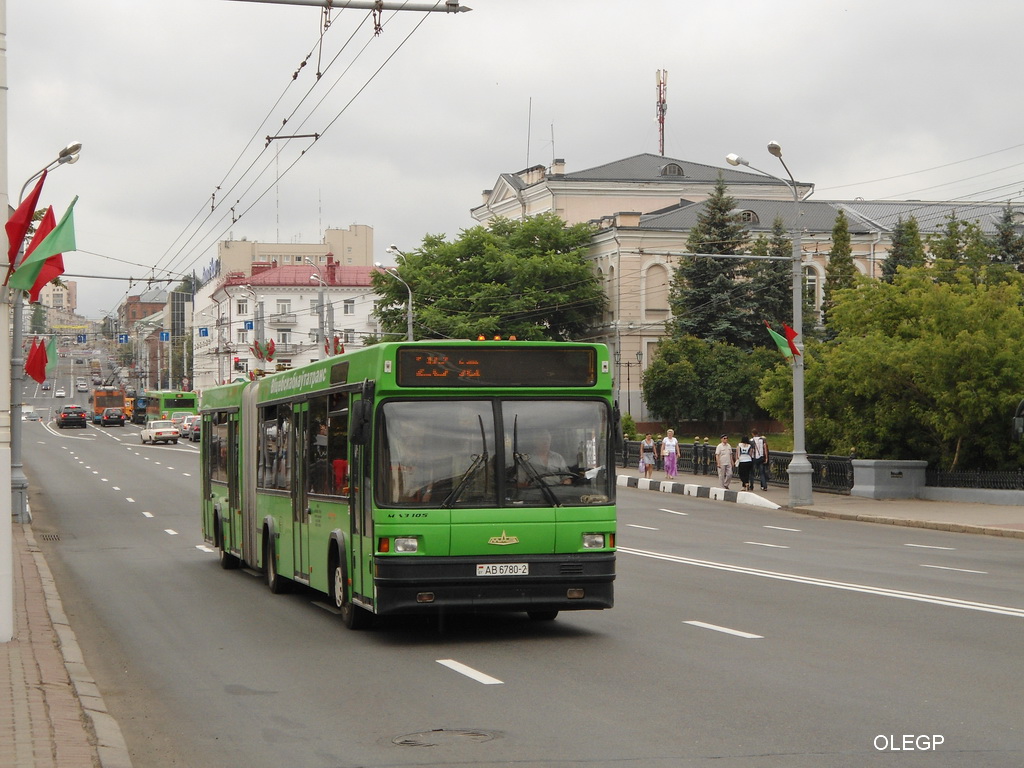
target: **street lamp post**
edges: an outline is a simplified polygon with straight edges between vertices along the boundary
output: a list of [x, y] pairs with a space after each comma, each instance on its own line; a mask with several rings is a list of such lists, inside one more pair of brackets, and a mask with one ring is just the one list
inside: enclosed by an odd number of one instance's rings
[[[29, 522], [30, 518], [27, 505], [28, 481], [23, 469], [22, 452], [22, 403], [24, 380], [24, 359], [23, 355], [24, 327], [24, 292], [19, 289], [12, 289], [11, 305], [12, 309], [11, 338], [11, 424], [10, 428], [12, 515], [17, 522]], [[58, 157], [34, 174], [24, 183], [19, 195], [19, 206], [22, 201], [29, 185], [44, 173], [61, 165], [70, 165], [78, 161], [82, 146], [81, 142], [72, 142], [58, 152]]]
[[805, 412], [804, 369], [802, 331], [803, 280], [802, 271], [802, 230], [800, 224], [800, 202], [795, 180], [782, 158], [782, 148], [778, 142], [772, 141], [767, 146], [769, 153], [778, 158], [786, 171], [789, 181], [752, 166], [748, 161], [736, 154], [728, 154], [726, 160], [732, 166], [743, 165], [785, 184], [793, 194], [794, 218], [792, 244], [792, 299], [793, 329], [797, 335], [795, 341], [799, 354], [793, 356], [793, 448], [791, 461], [787, 469], [789, 477], [790, 506], [807, 506], [813, 503], [812, 484], [813, 469], [807, 457], [805, 445]]
[[324, 289], [326, 284], [323, 279], [320, 267], [312, 261], [309, 257], [305, 257], [305, 262], [312, 266], [316, 270], [316, 274], [310, 276], [310, 281], [317, 281], [318, 285], [318, 302], [317, 311], [318, 319], [317, 338], [316, 340], [319, 348], [324, 350], [324, 355], [327, 355], [325, 344], [324, 328], [325, 324], [324, 308], [325, 300], [325, 294]]
[[[386, 269], [378, 262], [374, 265], [400, 282], [404, 285], [408, 293], [406, 312], [407, 326], [407, 341], [414, 341], [413, 324], [413, 297], [412, 290], [408, 283], [395, 272]], [[384, 250], [389, 254], [402, 256], [406, 255], [393, 244]]]

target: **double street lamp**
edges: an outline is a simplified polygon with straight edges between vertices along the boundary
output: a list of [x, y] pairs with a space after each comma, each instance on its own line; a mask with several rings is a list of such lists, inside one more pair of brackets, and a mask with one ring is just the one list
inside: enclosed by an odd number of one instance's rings
[[[27, 499], [29, 482], [23, 470], [22, 453], [22, 403], [24, 379], [24, 292], [19, 289], [12, 289], [11, 305], [12, 309], [11, 338], [11, 445], [11, 473], [12, 515], [18, 522], [29, 522]], [[45, 173], [61, 165], [71, 165], [78, 161], [82, 146], [81, 142], [73, 142], [60, 150], [56, 158], [30, 177], [24, 184], [19, 195], [19, 206], [24, 199], [25, 192], [29, 185]]]
[[794, 213], [792, 244], [792, 326], [797, 335], [795, 341], [799, 354], [793, 355], [793, 448], [791, 461], [787, 469], [789, 478], [790, 506], [807, 506], [813, 503], [812, 490], [812, 467], [807, 457], [805, 445], [805, 414], [804, 367], [802, 333], [803, 280], [802, 269], [802, 232], [800, 224], [800, 214], [799, 195], [794, 178], [783, 160], [781, 144], [772, 140], [767, 147], [769, 153], [778, 158], [789, 177], [789, 182], [766, 171], [751, 166], [747, 160], [736, 154], [730, 154], [725, 158], [729, 164], [735, 166], [742, 165], [785, 184], [793, 195]]
[[[376, 262], [375, 266], [404, 285], [408, 293], [406, 310], [407, 330], [407, 341], [414, 341], [413, 324], [413, 297], [412, 290], [408, 283], [397, 274], [397, 272], [384, 268], [380, 262]], [[392, 255], [404, 256], [405, 254], [393, 244], [385, 249], [385, 252]]]

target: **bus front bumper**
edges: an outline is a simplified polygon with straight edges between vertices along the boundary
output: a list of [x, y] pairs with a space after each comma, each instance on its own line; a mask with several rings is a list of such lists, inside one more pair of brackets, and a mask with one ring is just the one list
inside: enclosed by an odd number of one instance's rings
[[379, 616], [437, 611], [518, 611], [537, 612], [604, 609], [613, 607], [613, 582], [615, 578], [615, 552], [497, 557], [490, 556], [444, 557], [374, 557], [376, 594], [375, 611]]

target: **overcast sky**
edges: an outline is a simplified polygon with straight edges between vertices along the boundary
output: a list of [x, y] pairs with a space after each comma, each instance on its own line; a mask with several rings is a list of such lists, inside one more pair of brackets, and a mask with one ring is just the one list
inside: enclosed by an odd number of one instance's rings
[[[373, 226], [378, 260], [393, 263], [384, 248], [414, 249], [428, 232], [452, 238], [475, 224], [468, 212], [501, 174], [564, 157], [569, 173], [645, 152], [657, 153], [656, 71], [668, 71], [665, 155], [721, 167], [730, 151], [777, 175], [782, 169], [764, 146], [777, 139], [797, 180], [816, 183], [815, 199], [854, 198], [1020, 200], [1024, 197], [1024, 137], [1016, 70], [1024, 4], [1014, 0], [716, 0], [467, 0], [471, 13], [383, 13], [384, 31], [375, 37], [366, 10], [335, 10], [322, 42], [320, 9], [229, 0], [7, 0], [9, 192], [14, 203], [24, 182], [72, 139], [84, 143], [80, 162], [52, 173], [42, 196], [60, 216], [75, 194], [78, 253], [64, 257], [69, 274], [140, 278], [201, 270], [228, 236], [268, 242], [320, 242], [326, 227]], [[95, 319], [113, 310], [138, 284], [90, 277], [78, 279], [80, 312]], [[320, 139], [277, 139], [266, 148], [265, 136], [317, 133]]]

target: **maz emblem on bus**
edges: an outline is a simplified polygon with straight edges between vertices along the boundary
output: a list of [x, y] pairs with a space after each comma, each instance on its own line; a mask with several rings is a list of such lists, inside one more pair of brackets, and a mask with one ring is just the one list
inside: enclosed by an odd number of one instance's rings
[[507, 536], [506, 532], [503, 530], [502, 536], [492, 537], [488, 540], [488, 544], [503, 546], [519, 543], [518, 537], [512, 536]]

